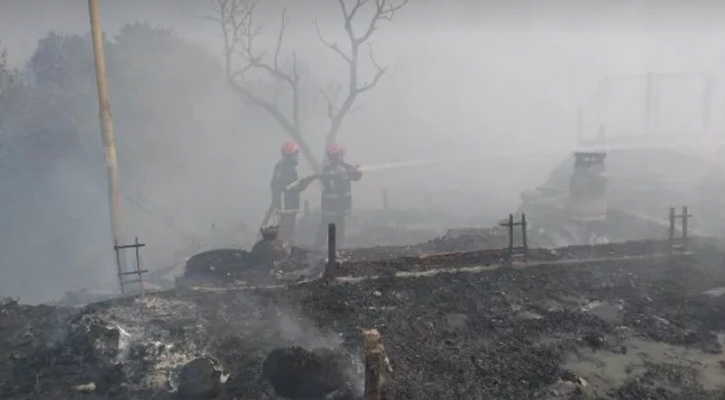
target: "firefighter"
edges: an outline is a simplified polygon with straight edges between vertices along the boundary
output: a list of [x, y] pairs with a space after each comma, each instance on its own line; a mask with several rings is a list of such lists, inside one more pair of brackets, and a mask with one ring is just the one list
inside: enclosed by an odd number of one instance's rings
[[281, 148], [281, 159], [275, 166], [271, 183], [272, 199], [270, 211], [277, 215], [280, 230], [279, 233], [279, 239], [290, 242], [293, 238], [295, 232], [297, 215], [300, 207], [300, 193], [305, 190], [314, 179], [314, 177], [310, 177], [298, 179], [297, 167], [299, 162], [299, 155], [300, 147], [294, 142], [290, 141], [283, 144]]
[[338, 248], [342, 246], [344, 235], [345, 216], [349, 214], [352, 208], [351, 182], [361, 180], [362, 174], [358, 166], [353, 166], [344, 162], [344, 148], [338, 144], [330, 144], [326, 150], [327, 164], [323, 169], [320, 178], [322, 185], [321, 212], [321, 223], [314, 242], [313, 250], [320, 251], [327, 236], [328, 224], [333, 223], [336, 227], [336, 239]]

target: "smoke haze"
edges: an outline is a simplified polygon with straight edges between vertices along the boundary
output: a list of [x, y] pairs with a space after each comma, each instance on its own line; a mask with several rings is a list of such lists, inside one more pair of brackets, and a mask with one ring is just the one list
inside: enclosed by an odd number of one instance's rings
[[[359, 108], [344, 121], [338, 140], [348, 149], [348, 162], [364, 165], [472, 156], [493, 157], [472, 163], [393, 170], [367, 174], [354, 190], [356, 208], [380, 208], [382, 188], [389, 188], [391, 207], [420, 208], [428, 201], [436, 208], [467, 218], [472, 226], [489, 224], [517, 208], [520, 193], [541, 183], [576, 145], [579, 111], [584, 136], [593, 137], [604, 119], [610, 136], [624, 136], [642, 132], [646, 79], [616, 82], [607, 89], [605, 105], [600, 104], [600, 80], [607, 77], [645, 76], [648, 72], [709, 74], [714, 80], [713, 110], [722, 109], [725, 56], [724, 3], [712, 1], [412, 1], [389, 22], [384, 22], [372, 38], [376, 61], [389, 68], [377, 86], [357, 99]], [[110, 85], [125, 203], [127, 241], [136, 236], [149, 246], [142, 250], [144, 265], [151, 269], [178, 263], [204, 247], [249, 246], [269, 201], [269, 182], [280, 144], [287, 138], [271, 117], [249, 105], [225, 85], [221, 61], [222, 41], [215, 23], [203, 17], [214, 15], [208, 0], [149, 1], [129, 0], [121, 2], [101, 1], [102, 24], [110, 41], [127, 24], [139, 22], [166, 29], [195, 51], [174, 43], [167, 60], [140, 48], [143, 40], [109, 50], [109, 67], [117, 80]], [[65, 117], [71, 118], [84, 149], [52, 158], [45, 167], [36, 167], [41, 156], [12, 158], [13, 165], [0, 182], [4, 208], [0, 212], [0, 294], [31, 302], [52, 300], [69, 290], [115, 282], [108, 213], [107, 189], [91, 63], [85, 79], [71, 85], [78, 92], [68, 110], [34, 117], [50, 126]], [[337, 1], [267, 1], [261, 3], [257, 22], [263, 29], [259, 47], [273, 45], [283, 7], [291, 21], [281, 58], [288, 64], [294, 50], [304, 72], [302, 115], [304, 131], [316, 154], [321, 154], [328, 123], [320, 90], [345, 81], [345, 64], [318, 40], [315, 22], [327, 40], [346, 43]], [[87, 4], [82, 0], [1, 0], [0, 5], [0, 43], [8, 52], [9, 61], [32, 83], [36, 78], [29, 64], [42, 38], [52, 31], [84, 35], [89, 31]], [[699, 74], [691, 79], [663, 81], [660, 90], [659, 133], [683, 138], [720, 134], [723, 114], [714, 112], [706, 133], [702, 125], [703, 84]], [[538, 156], [495, 158], [496, 154], [534, 151]], [[313, 186], [304, 196], [317, 207], [319, 190]], [[362, 81], [369, 80], [375, 70], [365, 63]], [[123, 73], [134, 77], [132, 86], [121, 85]]]

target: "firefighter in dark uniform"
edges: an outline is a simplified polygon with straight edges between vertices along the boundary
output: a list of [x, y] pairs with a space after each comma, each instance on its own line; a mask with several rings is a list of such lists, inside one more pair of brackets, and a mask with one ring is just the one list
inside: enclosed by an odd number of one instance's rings
[[362, 173], [357, 166], [353, 166], [344, 162], [344, 148], [337, 144], [331, 144], [326, 151], [328, 164], [323, 168], [320, 179], [322, 184], [321, 213], [321, 223], [315, 239], [313, 250], [320, 251], [326, 239], [328, 231], [328, 224], [333, 223], [336, 227], [336, 239], [338, 248], [342, 247], [345, 229], [345, 218], [350, 212], [352, 208], [351, 182], [361, 180]]
[[310, 177], [298, 180], [297, 168], [299, 161], [299, 155], [300, 147], [294, 142], [285, 142], [281, 149], [281, 159], [275, 166], [271, 183], [272, 199], [271, 210], [277, 215], [279, 226], [279, 230], [278, 239], [285, 241], [291, 242], [295, 232], [297, 215], [300, 207], [300, 193], [305, 190], [314, 179], [314, 177]]

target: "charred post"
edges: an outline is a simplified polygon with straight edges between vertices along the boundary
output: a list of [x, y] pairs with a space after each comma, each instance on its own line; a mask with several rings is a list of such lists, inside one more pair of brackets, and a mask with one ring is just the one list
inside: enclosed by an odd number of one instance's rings
[[523, 257], [525, 262], [528, 261], [528, 252], [527, 229], [527, 225], [526, 214], [522, 213], [521, 221], [522, 235], [522, 239]]
[[[670, 223], [669, 230], [669, 246], [671, 250], [678, 248], [682, 248], [683, 250], [687, 247], [687, 243], [689, 239], [689, 217], [693, 216], [689, 212], [689, 208], [683, 205], [681, 214], [676, 214], [674, 207], [670, 207], [669, 216]], [[678, 219], [681, 220], [681, 228], [682, 230], [681, 237], [676, 237], [676, 224]]]
[[509, 242], [508, 243], [508, 247], [509, 257], [512, 257], [513, 253], [514, 241], [514, 219], [513, 214], [509, 214], [508, 227], [508, 233], [509, 237], [508, 238]]
[[674, 245], [675, 237], [675, 210], [672, 206], [669, 210], [669, 238], [670, 246]]
[[336, 229], [335, 224], [331, 223], [328, 226], [328, 261], [326, 267], [325, 275], [328, 280], [334, 279], [334, 274], [337, 266], [336, 253]]
[[145, 296], [144, 289], [141, 267], [140, 256], [140, 244], [137, 235], [134, 240], [135, 247], [136, 267], [136, 271], [138, 278], [139, 288], [141, 296], [143, 297]]
[[[520, 222], [515, 222], [513, 214], [509, 214], [508, 222], [501, 222], [499, 226], [503, 226], [507, 227], [508, 235], [508, 248], [503, 250], [505, 260], [507, 263], [511, 263], [515, 257], [521, 257], [525, 263], [528, 261], [528, 248], [527, 225], [526, 215], [522, 213]], [[514, 246], [514, 229], [520, 225], [522, 233], [521, 244], [520, 246]]]
[[687, 244], [686, 243], [688, 239], [688, 208], [689, 207], [685, 206], [682, 209], [682, 234], [683, 244]]

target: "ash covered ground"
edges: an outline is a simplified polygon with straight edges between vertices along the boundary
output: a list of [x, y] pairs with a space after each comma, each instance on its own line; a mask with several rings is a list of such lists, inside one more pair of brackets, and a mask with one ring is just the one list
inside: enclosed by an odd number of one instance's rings
[[[0, 399], [172, 399], [193, 391], [189, 386], [213, 387], [209, 395], [222, 399], [282, 399], [262, 371], [269, 367], [288, 384], [327, 386], [328, 398], [356, 398], [361, 394], [361, 328], [379, 328], [394, 370], [386, 387], [386, 399], [725, 399], [725, 374], [720, 340], [725, 329], [725, 273], [722, 252], [710, 246], [698, 249], [693, 257], [505, 269], [477, 273], [463, 272], [412, 278], [392, 278], [326, 285], [319, 281], [281, 289], [253, 289], [205, 288], [177, 290], [92, 305], [81, 309], [23, 306], [7, 300], [0, 309]], [[266, 358], [278, 348], [298, 355], [294, 365], [264, 367]], [[213, 361], [214, 369], [189, 370], [189, 362], [204, 356]]]

